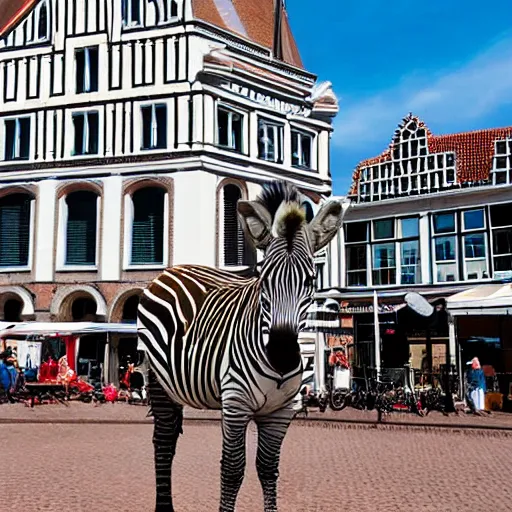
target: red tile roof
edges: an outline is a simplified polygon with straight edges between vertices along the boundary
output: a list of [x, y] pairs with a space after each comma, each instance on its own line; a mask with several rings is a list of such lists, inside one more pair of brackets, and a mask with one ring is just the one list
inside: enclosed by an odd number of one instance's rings
[[[272, 49], [273, 45], [274, 21], [274, 0], [227, 0], [232, 2], [234, 8], [247, 34], [239, 34], [266, 48]], [[219, 12], [215, 0], [192, 0], [194, 17], [210, 23], [232, 32], [237, 32], [234, 28], [228, 26]], [[303, 66], [290, 26], [286, 10], [283, 8], [282, 33], [282, 40], [283, 62], [302, 68]]]
[[[456, 170], [458, 183], [485, 181], [489, 179], [495, 151], [494, 144], [495, 140], [501, 140], [512, 137], [512, 127], [488, 129], [437, 136], [432, 134], [422, 121], [412, 115], [406, 118], [407, 123], [412, 119], [418, 123], [419, 127], [425, 129], [427, 138], [428, 153], [432, 154], [448, 152], [454, 152], [456, 157]], [[361, 161], [357, 166], [353, 174], [353, 182], [350, 192], [351, 196], [357, 194], [357, 186], [362, 170], [373, 165], [391, 160], [395, 137], [388, 148], [378, 156]]]
[[0, 37], [2, 37], [10, 30], [16, 26], [16, 25], [24, 16], [37, 2], [37, 0], [0, 0]]

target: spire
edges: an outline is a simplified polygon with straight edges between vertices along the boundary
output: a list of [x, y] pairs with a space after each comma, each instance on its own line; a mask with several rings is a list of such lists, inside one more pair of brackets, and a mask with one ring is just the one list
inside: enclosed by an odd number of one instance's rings
[[274, 58], [279, 60], [283, 60], [282, 49], [282, 16], [283, 0], [274, 0], [274, 35], [273, 50]]

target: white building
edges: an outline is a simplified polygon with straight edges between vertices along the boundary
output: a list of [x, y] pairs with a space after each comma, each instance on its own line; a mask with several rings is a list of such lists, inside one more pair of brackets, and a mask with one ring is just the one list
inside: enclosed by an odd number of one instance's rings
[[[438, 136], [432, 134], [420, 119], [409, 114], [399, 125], [388, 148], [381, 155], [361, 162], [355, 170], [349, 197], [352, 203], [345, 217], [343, 228], [330, 247], [330, 279], [320, 296], [336, 298], [341, 305], [341, 337], [351, 345], [353, 360], [357, 365], [376, 366], [373, 302], [374, 289], [378, 293], [382, 366], [398, 368], [409, 361], [419, 370], [425, 354], [429, 369], [436, 373], [444, 363], [455, 365], [463, 372], [467, 360], [476, 355], [499, 373], [512, 372], [512, 328], [507, 311], [512, 310], [511, 294], [499, 284], [512, 278], [512, 127]], [[407, 291], [417, 291], [436, 306], [443, 319], [435, 324], [426, 323], [402, 306]], [[467, 306], [467, 298], [478, 297], [481, 306], [491, 294], [493, 309], [481, 309], [477, 314], [478, 304]], [[445, 299], [453, 295], [470, 289], [474, 291], [459, 296], [452, 306], [451, 315], [446, 315]]]
[[0, 5], [0, 320], [75, 320], [124, 321], [134, 319], [139, 291], [164, 267], [178, 262], [235, 267], [253, 262], [256, 256], [245, 245], [236, 217], [236, 200], [256, 197], [263, 180], [284, 178], [299, 186], [311, 211], [330, 192], [329, 143], [337, 102], [329, 84], [316, 84], [316, 77], [303, 68], [284, 8], [272, 0], [93, 0], [7, 0]]

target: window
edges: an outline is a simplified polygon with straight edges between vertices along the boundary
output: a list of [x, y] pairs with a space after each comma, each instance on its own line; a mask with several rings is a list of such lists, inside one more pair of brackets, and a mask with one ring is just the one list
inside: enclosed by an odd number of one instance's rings
[[487, 236], [485, 230], [485, 212], [483, 208], [470, 210], [462, 212], [463, 239], [464, 253], [464, 264], [465, 280], [489, 278], [487, 258]]
[[254, 257], [254, 252], [252, 248], [245, 239], [243, 231], [238, 218], [237, 209], [237, 203], [242, 197], [240, 187], [230, 184], [223, 187], [223, 262], [224, 266], [236, 266], [249, 265], [255, 262]]
[[512, 183], [512, 138], [498, 141], [495, 142], [495, 152], [493, 160], [493, 166], [491, 174], [492, 183], [496, 185]]
[[98, 154], [98, 141], [99, 137], [98, 112], [91, 111], [89, 112], [74, 113], [72, 119], [73, 119], [74, 133], [74, 144], [73, 155], [91, 155]]
[[133, 26], [140, 25], [142, 17], [141, 14], [141, 0], [123, 0], [122, 4], [123, 12], [123, 22], [125, 26]]
[[40, 6], [39, 11], [39, 15], [37, 27], [37, 40], [40, 41], [46, 40], [48, 37], [49, 28], [48, 19], [48, 10], [47, 3], [43, 2]]
[[69, 194], [66, 198], [67, 212], [66, 235], [66, 250], [65, 265], [79, 265], [94, 266], [96, 262], [97, 220], [97, 196], [94, 192], [86, 191], [79, 191]]
[[493, 260], [494, 276], [496, 279], [498, 273], [505, 273], [510, 274], [512, 271], [512, 203], [506, 203], [490, 206], [491, 235], [493, 254]]
[[[456, 225], [455, 212], [436, 214], [433, 217], [433, 226], [435, 254], [436, 277], [436, 282], [458, 281], [457, 248]], [[449, 234], [451, 236], [437, 236]]]
[[384, 220], [373, 221], [373, 237], [375, 240], [390, 239], [394, 239], [394, 219], [388, 219]]
[[280, 124], [274, 123], [261, 119], [258, 121], [258, 144], [259, 158], [268, 161], [282, 163], [283, 161], [283, 140], [284, 126]]
[[21, 193], [17, 193], [0, 198], [0, 267], [23, 267], [28, 266], [29, 262], [30, 226], [31, 208], [32, 198], [26, 194]]
[[178, 4], [176, 0], [167, 0], [167, 8], [168, 18], [174, 18], [178, 16]]
[[164, 104], [155, 104], [153, 105], [145, 106], [141, 107], [142, 119], [142, 150], [155, 149], [163, 149], [167, 148], [167, 106]]
[[311, 167], [312, 141], [312, 136], [298, 131], [292, 130], [291, 137], [292, 135], [292, 165], [295, 167], [300, 167], [310, 169]]
[[369, 233], [369, 222], [351, 222], [345, 224], [346, 259], [347, 271], [347, 286], [367, 286], [367, 245]]
[[322, 262], [320, 263], [315, 263], [315, 281], [316, 289], [321, 291], [324, 287], [324, 268], [325, 264]]
[[31, 122], [29, 117], [24, 117], [5, 121], [5, 160], [29, 159], [30, 154], [30, 124]]
[[373, 279], [373, 285], [384, 285], [395, 284], [396, 280], [396, 265], [395, 242], [391, 243], [385, 243], [372, 245]]
[[148, 187], [136, 191], [132, 196], [133, 210], [131, 260], [131, 265], [137, 265], [156, 264], [160, 265], [164, 263], [164, 206], [166, 193], [164, 189]]
[[409, 218], [401, 218], [397, 220], [398, 230], [398, 236], [402, 241], [399, 243], [400, 247], [400, 284], [407, 284], [405, 285], [417, 284], [421, 282], [421, 271], [419, 245], [419, 217], [411, 217]]
[[239, 152], [243, 152], [242, 138], [243, 140], [243, 114], [227, 109], [219, 106], [217, 115], [218, 125], [218, 144], [220, 145]]
[[98, 46], [88, 47], [76, 50], [75, 54], [76, 68], [76, 90], [77, 94], [93, 92], [98, 91], [98, 68], [99, 64], [98, 59]]

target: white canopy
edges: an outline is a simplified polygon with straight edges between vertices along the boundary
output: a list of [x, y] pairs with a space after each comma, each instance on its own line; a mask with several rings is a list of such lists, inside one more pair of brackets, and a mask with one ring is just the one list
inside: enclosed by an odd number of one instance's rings
[[26, 336], [35, 335], [58, 336], [103, 333], [109, 333], [131, 334], [136, 335], [137, 331], [136, 324], [112, 323], [74, 322], [66, 322], [62, 323], [56, 322], [27, 322], [19, 323], [13, 326], [13, 323], [3, 322], [0, 326], [0, 338], [4, 338], [10, 336]]
[[472, 288], [456, 294], [447, 299], [447, 309], [453, 316], [470, 315], [512, 315], [512, 284], [509, 283], [505, 284], [502, 283], [498, 284], [488, 284]]

